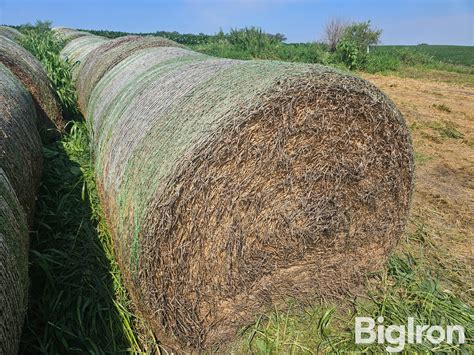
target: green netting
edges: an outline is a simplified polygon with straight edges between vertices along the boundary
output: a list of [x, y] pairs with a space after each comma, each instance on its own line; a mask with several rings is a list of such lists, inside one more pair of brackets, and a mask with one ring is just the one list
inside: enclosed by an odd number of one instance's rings
[[33, 102], [30, 95], [14, 75], [4, 66], [0, 63], [0, 303], [2, 307], [0, 314], [0, 354], [13, 354], [17, 352], [27, 304], [28, 273], [27, 268], [28, 236], [28, 223], [32, 221], [36, 189], [40, 181], [42, 162], [42, 155], [40, 139], [36, 126], [36, 114]]
[[64, 123], [61, 111], [56, 94], [48, 77], [41, 63], [30, 53], [24, 48], [18, 44], [4, 37], [0, 37], [0, 63], [9, 68], [28, 90], [33, 98], [38, 112], [38, 118], [41, 120], [40, 125], [46, 129], [63, 131]]
[[60, 39], [68, 42], [77, 38], [90, 35], [90, 33], [84, 31], [80, 31], [63, 27], [56, 27], [52, 29], [52, 30], [56, 36]]
[[80, 109], [85, 112], [90, 95], [95, 86], [106, 73], [116, 65], [137, 51], [147, 48], [160, 47], [184, 47], [181, 45], [165, 38], [154, 36], [132, 36], [118, 37], [102, 44], [89, 53], [85, 59], [83, 65], [80, 69], [77, 82], [78, 96], [78, 101]]
[[61, 52], [61, 58], [67, 61], [73, 65], [72, 74], [74, 82], [77, 80], [77, 76], [82, 66], [84, 61], [87, 56], [91, 51], [99, 46], [104, 42], [108, 40], [103, 37], [90, 35], [79, 37], [68, 42]]
[[4, 26], [0, 26], [0, 36], [2, 36], [14, 41], [16, 41], [20, 39], [20, 38], [24, 36], [22, 33], [15, 29], [10, 27]]
[[[136, 50], [112, 65], [107, 51], [99, 47], [87, 56], [88, 68], [80, 71], [77, 85], [90, 130], [101, 203], [114, 238], [115, 250], [132, 299], [166, 345], [184, 350], [209, 349], [229, 340], [258, 314], [275, 305], [285, 305], [289, 297], [306, 302], [343, 293], [360, 282], [366, 273], [380, 267], [402, 233], [408, 212], [413, 180], [413, 157], [409, 132], [399, 111], [380, 91], [364, 80], [323, 66], [269, 61], [241, 61], [213, 58], [181, 48], [159, 47]], [[127, 40], [110, 47], [110, 52], [124, 53], [131, 42]]]

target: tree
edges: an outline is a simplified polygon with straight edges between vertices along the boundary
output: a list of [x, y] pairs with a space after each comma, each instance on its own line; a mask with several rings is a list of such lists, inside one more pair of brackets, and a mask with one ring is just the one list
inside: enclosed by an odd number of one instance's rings
[[267, 34], [269, 37], [274, 39], [278, 42], [283, 42], [287, 40], [287, 38], [284, 34], [278, 33], [274, 34]]
[[349, 25], [347, 21], [340, 19], [336, 18], [331, 20], [326, 24], [325, 31], [325, 41], [329, 47], [330, 51], [334, 52], [337, 48], [337, 45], [341, 39], [344, 34], [346, 29]]
[[353, 23], [346, 27], [340, 40], [343, 40], [355, 44], [360, 53], [366, 53], [367, 49], [370, 45], [374, 45], [379, 43], [382, 30], [378, 29], [371, 28], [371, 21], [357, 23]]

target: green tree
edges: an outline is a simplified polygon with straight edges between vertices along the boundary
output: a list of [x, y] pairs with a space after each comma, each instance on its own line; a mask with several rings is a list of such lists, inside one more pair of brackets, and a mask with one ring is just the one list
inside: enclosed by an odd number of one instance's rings
[[383, 31], [379, 29], [372, 28], [371, 22], [370, 20], [365, 22], [353, 23], [345, 28], [343, 35], [340, 40], [350, 42], [356, 45], [360, 53], [366, 53], [367, 49], [370, 45], [374, 45], [380, 42], [380, 37]]

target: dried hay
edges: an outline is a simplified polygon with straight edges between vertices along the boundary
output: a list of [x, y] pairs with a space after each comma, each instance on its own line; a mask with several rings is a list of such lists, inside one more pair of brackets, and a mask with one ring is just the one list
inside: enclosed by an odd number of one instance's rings
[[73, 79], [75, 82], [85, 59], [90, 52], [108, 40], [103, 37], [91, 35], [79, 37], [68, 42], [61, 52], [61, 58], [66, 61], [67, 61], [73, 65], [72, 74]]
[[22, 328], [27, 305], [28, 287], [28, 223], [32, 221], [36, 189], [40, 181], [42, 162], [42, 153], [40, 139], [36, 126], [36, 114], [32, 98], [17, 78], [4, 66], [0, 63], [0, 242], [0, 354], [13, 354], [17, 353]]
[[14, 28], [9, 27], [5, 26], [0, 26], [0, 36], [6, 37], [7, 38], [13, 41], [18, 41], [21, 37], [25, 36], [23, 34]]
[[77, 83], [79, 108], [84, 112], [91, 93], [95, 86], [106, 73], [116, 65], [137, 51], [148, 48], [157, 47], [184, 47], [173, 41], [161, 37], [153, 36], [138, 36], [132, 35], [117, 38], [106, 42], [97, 47], [87, 55], [81, 68], [78, 77]]
[[58, 38], [64, 41], [68, 42], [75, 39], [84, 36], [92, 35], [88, 32], [75, 30], [73, 29], [62, 27], [56, 27], [52, 29], [52, 30], [56, 36]]
[[[41, 127], [52, 131], [63, 131], [64, 127], [64, 123], [61, 111], [56, 94], [48, 77], [42, 65], [33, 55], [20, 45], [4, 37], [0, 37], [0, 63], [9, 68], [28, 90], [32, 96], [36, 106]], [[54, 136], [54, 132], [50, 133]]]
[[305, 302], [345, 293], [363, 279], [363, 275], [380, 267], [401, 236], [408, 213], [414, 173], [411, 140], [402, 115], [385, 95], [365, 80], [321, 66], [267, 61], [240, 61], [213, 58], [181, 48], [150, 48], [129, 55], [119, 63], [108, 56], [113, 50], [109, 42], [88, 57], [78, 81], [92, 136], [98, 188], [103, 209], [114, 238], [115, 251], [129, 291], [135, 304], [163, 342], [173, 348], [189, 350], [214, 348], [231, 339], [239, 329], [273, 306], [285, 306], [289, 297]]

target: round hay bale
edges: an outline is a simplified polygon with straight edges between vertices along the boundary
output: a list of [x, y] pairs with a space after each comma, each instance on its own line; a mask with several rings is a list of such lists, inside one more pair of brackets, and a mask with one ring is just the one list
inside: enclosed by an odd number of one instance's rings
[[[61, 111], [56, 94], [48, 77], [41, 63], [29, 52], [24, 48], [16, 43], [4, 37], [0, 37], [0, 62], [10, 69], [29, 91], [35, 103], [42, 129], [63, 131], [64, 127], [64, 123]], [[49, 132], [53, 135], [55, 133]]]
[[106, 42], [102, 44], [89, 53], [85, 59], [80, 71], [77, 82], [78, 100], [79, 108], [86, 113], [87, 102], [94, 87], [108, 71], [123, 60], [137, 51], [147, 48], [158, 47], [185, 47], [175, 42], [161, 37], [153, 36], [140, 36], [132, 35], [117, 38]]
[[13, 41], [17, 41], [23, 37], [25, 36], [20, 32], [14, 28], [9, 27], [5, 26], [0, 26], [0, 36], [6, 37], [7, 38]]
[[81, 31], [76, 30], [63, 27], [54, 27], [56, 28], [52, 28], [52, 30], [58, 39], [68, 42], [77, 38], [84, 36], [88, 36], [92, 35], [89, 32]]
[[42, 160], [40, 137], [36, 128], [36, 113], [31, 96], [13, 74], [4, 66], [0, 63], [0, 220], [0, 302], [1, 306], [0, 319], [0, 354], [17, 354], [27, 304], [28, 274], [28, 223], [32, 220], [35, 201], [35, 193], [41, 176]]
[[65, 46], [61, 52], [61, 58], [66, 61], [67, 61], [73, 65], [72, 74], [73, 80], [76, 81], [77, 80], [77, 76], [83, 64], [84, 60], [88, 55], [91, 51], [99, 46], [103, 43], [107, 41], [107, 39], [103, 37], [91, 35], [83, 36], [72, 40]]
[[[184, 49], [163, 47], [137, 51], [107, 72], [92, 93], [87, 112], [95, 160], [98, 189], [103, 209], [114, 239], [115, 252], [133, 301], [165, 345], [186, 350], [210, 349], [231, 339], [241, 328], [275, 305], [284, 307], [290, 298], [306, 302], [344, 293], [364, 279], [363, 275], [379, 268], [399, 239], [407, 220], [414, 173], [411, 139], [403, 117], [390, 100], [367, 81], [323, 66], [269, 61], [240, 61], [213, 58]], [[83, 89], [88, 78], [79, 77]]]

